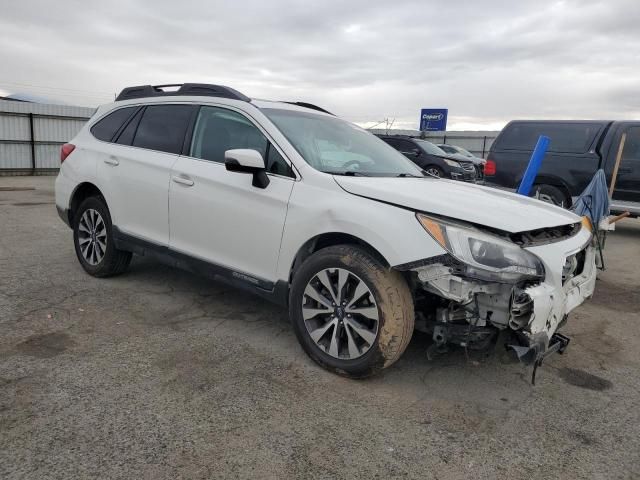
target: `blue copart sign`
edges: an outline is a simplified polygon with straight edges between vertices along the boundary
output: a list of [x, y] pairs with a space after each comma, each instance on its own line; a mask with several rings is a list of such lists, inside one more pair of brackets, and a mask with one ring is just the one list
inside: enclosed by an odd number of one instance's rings
[[448, 109], [421, 109], [420, 126], [420, 131], [445, 131], [447, 122]]

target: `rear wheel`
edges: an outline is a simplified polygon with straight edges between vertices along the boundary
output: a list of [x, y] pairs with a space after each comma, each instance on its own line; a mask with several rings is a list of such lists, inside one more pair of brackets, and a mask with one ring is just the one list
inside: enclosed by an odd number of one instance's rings
[[100, 197], [89, 197], [82, 202], [75, 213], [73, 225], [75, 250], [79, 261], [86, 272], [95, 277], [104, 277], [118, 274], [124, 272], [131, 261], [132, 253], [116, 249], [114, 242], [110, 215], [104, 200]]
[[533, 187], [531, 195], [532, 196], [542, 201], [566, 208], [570, 208], [571, 203], [567, 195], [559, 188], [552, 185], [542, 184], [538, 184]]
[[294, 276], [289, 302], [290, 314], [297, 337], [307, 354], [321, 366], [336, 373], [355, 378], [369, 376], [394, 363], [404, 352], [412, 335], [414, 326], [414, 309], [412, 295], [404, 279], [399, 273], [384, 266], [378, 259], [357, 246], [345, 245], [325, 248], [315, 253], [304, 262]]

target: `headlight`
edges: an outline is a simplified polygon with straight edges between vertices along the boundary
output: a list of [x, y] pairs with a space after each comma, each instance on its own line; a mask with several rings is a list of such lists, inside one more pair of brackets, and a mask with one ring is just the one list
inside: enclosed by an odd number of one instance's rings
[[444, 157], [442, 157], [442, 159], [446, 164], [450, 166], [455, 167], [461, 168], [461, 167], [460, 163], [454, 160], [449, 159]]
[[421, 214], [417, 214], [417, 219], [429, 234], [445, 249], [454, 257], [465, 265], [465, 275], [473, 278], [504, 283], [513, 283], [528, 279], [540, 279], [544, 277], [544, 267], [541, 261], [536, 256], [513, 243], [496, 236], [466, 226], [450, 223]]

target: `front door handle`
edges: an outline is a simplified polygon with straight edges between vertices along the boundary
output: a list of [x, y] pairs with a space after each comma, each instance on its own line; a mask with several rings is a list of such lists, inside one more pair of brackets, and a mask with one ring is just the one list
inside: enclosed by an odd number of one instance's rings
[[631, 168], [619, 168], [618, 172], [621, 173], [632, 173], [633, 171], [633, 169]]
[[117, 166], [119, 165], [119, 161], [115, 157], [111, 156], [104, 160], [104, 163], [109, 164], [107, 165]]
[[187, 177], [181, 176], [174, 176], [173, 175], [172, 180], [176, 183], [187, 186], [193, 186], [195, 182], [191, 179]]

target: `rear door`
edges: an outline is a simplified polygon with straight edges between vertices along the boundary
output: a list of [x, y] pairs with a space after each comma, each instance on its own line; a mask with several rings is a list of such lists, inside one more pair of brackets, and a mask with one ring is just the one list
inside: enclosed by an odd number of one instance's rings
[[[173, 168], [170, 185], [170, 249], [225, 267], [227, 274], [265, 288], [270, 288], [270, 283], [276, 279], [276, 269], [289, 198], [295, 183], [295, 177], [289, 163], [264, 132], [242, 113], [224, 107], [202, 106], [198, 114], [187, 155], [179, 157]], [[239, 148], [258, 150], [265, 159], [270, 182], [265, 189], [252, 186], [252, 175], [227, 171], [224, 164], [224, 151]]]
[[195, 107], [187, 104], [163, 104], [142, 106], [118, 134], [108, 156], [98, 165], [98, 173], [103, 182], [114, 225], [124, 233], [164, 246], [169, 245], [168, 193], [171, 169], [176, 161], [183, 145], [185, 133]]
[[622, 135], [626, 134], [625, 142], [614, 190], [612, 197], [615, 200], [636, 202], [640, 202], [640, 124], [625, 124], [624, 127], [619, 129], [617, 133], [618, 138], [614, 142], [610, 150], [609, 161], [612, 170], [617, 155]]

